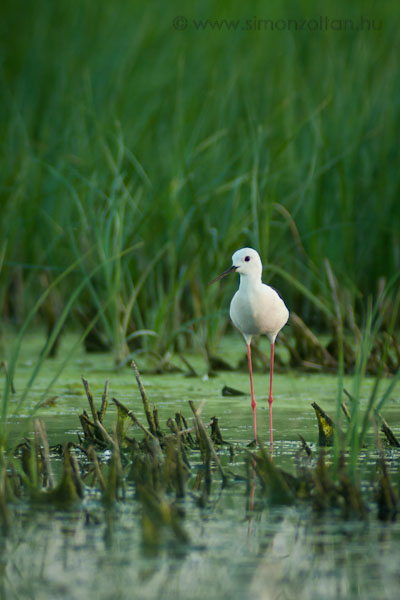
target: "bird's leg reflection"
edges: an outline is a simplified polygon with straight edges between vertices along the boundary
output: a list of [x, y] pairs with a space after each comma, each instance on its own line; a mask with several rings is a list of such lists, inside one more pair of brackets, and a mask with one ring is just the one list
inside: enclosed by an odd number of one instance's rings
[[[247, 536], [249, 537], [251, 532], [253, 515], [254, 504], [254, 500], [256, 487], [256, 483], [254, 465], [253, 458], [252, 460], [252, 466], [249, 465], [249, 487], [248, 488], [250, 492], [249, 494], [248, 513], [249, 511], [248, 525]], [[251, 482], [250, 480], [251, 476]]]

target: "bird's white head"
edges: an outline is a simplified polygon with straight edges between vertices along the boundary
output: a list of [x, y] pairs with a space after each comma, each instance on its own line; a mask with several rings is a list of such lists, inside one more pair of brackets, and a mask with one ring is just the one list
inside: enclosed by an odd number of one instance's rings
[[262, 265], [260, 257], [257, 251], [251, 248], [243, 248], [238, 250], [233, 254], [232, 259], [232, 266], [235, 271], [244, 276], [249, 276], [253, 278], [257, 278], [261, 279], [262, 269]]
[[252, 280], [261, 279], [262, 271], [262, 265], [260, 257], [257, 251], [251, 248], [242, 248], [235, 252], [232, 257], [232, 266], [210, 282], [209, 285], [219, 280], [233, 272], [237, 272], [241, 275], [246, 277], [248, 276]]

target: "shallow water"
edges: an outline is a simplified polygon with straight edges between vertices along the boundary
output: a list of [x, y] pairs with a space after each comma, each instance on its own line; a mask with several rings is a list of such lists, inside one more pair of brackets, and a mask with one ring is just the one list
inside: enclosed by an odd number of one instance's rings
[[[160, 545], [152, 551], [144, 547], [141, 540], [140, 510], [129, 489], [126, 500], [106, 512], [97, 493], [88, 489], [82, 505], [74, 510], [65, 512], [17, 506], [11, 534], [7, 538], [0, 536], [1, 594], [8, 599], [20, 597], [74, 599], [89, 598], [198, 599], [202, 598], [267, 600], [274, 598], [326, 599], [335, 598], [397, 598], [400, 579], [398, 560], [400, 549], [400, 527], [398, 523], [381, 524], [372, 510], [367, 522], [347, 520], [330, 513], [318, 517], [306, 506], [272, 508], [265, 505], [255, 488], [254, 509], [249, 511], [250, 499], [244, 482], [236, 481], [223, 490], [216, 474], [214, 479], [210, 503], [201, 509], [190, 489], [182, 503], [186, 514], [183, 524], [190, 541], [186, 544], [178, 543], [166, 532]], [[224, 398], [221, 393], [224, 384], [248, 392], [247, 373], [227, 372], [210, 379], [203, 377], [205, 369], [198, 357], [188, 357], [199, 372], [199, 378], [188, 378], [181, 375], [142, 375], [150, 401], [159, 408], [161, 424], [180, 409], [190, 419], [189, 398], [199, 406], [203, 401], [202, 416], [205, 423], [214, 415], [218, 415], [223, 437], [235, 445], [235, 461], [230, 464], [228, 450], [221, 451], [222, 460], [234, 473], [244, 474], [244, 446], [253, 437], [249, 396]], [[79, 375], [88, 378], [94, 397], [99, 403], [105, 379], [110, 378], [110, 394], [132, 408], [139, 417], [143, 416], [141, 401], [132, 370], [115, 371], [108, 356], [88, 356], [80, 351], [70, 363], [48, 396], [56, 396], [55, 406], [43, 408], [39, 414], [46, 424], [51, 444], [75, 439], [79, 426], [78, 415], [88, 406]], [[333, 416], [337, 390], [335, 376], [276, 374], [274, 410], [274, 458], [277, 464], [293, 472], [299, 432], [313, 447], [318, 436], [315, 414], [310, 405], [314, 400]], [[23, 408], [24, 417], [10, 417], [12, 439], [18, 440], [30, 427], [28, 414], [42, 396], [58, 360], [46, 363], [45, 370], [36, 380]], [[255, 373], [255, 385], [259, 430], [262, 438], [267, 442], [267, 375]], [[18, 393], [30, 376], [33, 366], [26, 346], [15, 382]], [[395, 433], [399, 433], [399, 399], [395, 394], [384, 411]], [[375, 468], [376, 450], [367, 448], [363, 453], [363, 472], [366, 477]], [[230, 345], [220, 349], [234, 364], [242, 349]], [[398, 450], [391, 450], [387, 454], [395, 472], [400, 456]], [[105, 425], [110, 429], [115, 422], [116, 412], [110, 405]], [[373, 383], [371, 379], [362, 387], [365, 404]], [[351, 392], [352, 381], [349, 377], [345, 383]]]
[[2, 562], [5, 597], [60, 598], [190, 598], [254, 598], [258, 599], [281, 598], [325, 599], [346, 598], [397, 598], [399, 581], [398, 554], [400, 539], [400, 524], [344, 522], [331, 518], [316, 519], [305, 509], [294, 508], [267, 510], [246, 518], [242, 495], [233, 490], [219, 506], [206, 510], [193, 510], [186, 528], [193, 542], [188, 547], [175, 547], [172, 542], [156, 555], [146, 554], [141, 546], [136, 514], [130, 503], [120, 504], [114, 514], [109, 516], [110, 524], [106, 525], [98, 507], [99, 525], [88, 521], [83, 511], [68, 514], [41, 512], [20, 516], [11, 540], [3, 543]]

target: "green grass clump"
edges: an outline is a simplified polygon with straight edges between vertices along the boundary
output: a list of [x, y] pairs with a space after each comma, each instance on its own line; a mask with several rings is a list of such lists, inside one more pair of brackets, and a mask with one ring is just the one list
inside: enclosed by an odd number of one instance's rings
[[[270, 7], [258, 1], [250, 9], [238, 2], [180, 4], [107, 2], [74, 4], [40, 0], [33, 6], [6, 0], [3, 4], [1, 81], [3, 101], [0, 116], [2, 179], [0, 190], [0, 313], [4, 320], [20, 325], [46, 285], [78, 261], [73, 273], [58, 286], [61, 305], [67, 305], [72, 290], [87, 282], [68, 319], [86, 328], [95, 318], [118, 363], [141, 345], [162, 355], [170, 346], [183, 346], [190, 339], [217, 341], [221, 325], [219, 309], [227, 306], [231, 287], [207, 289], [205, 283], [229, 264], [232, 251], [247, 244], [259, 248], [266, 266], [265, 278], [280, 289], [290, 309], [295, 309], [307, 323], [328, 326], [321, 301], [332, 311], [331, 292], [325, 266], [326, 258], [357, 311], [363, 306], [363, 298], [375, 292], [379, 277], [388, 279], [399, 267], [400, 207], [397, 199], [399, 146], [394, 132], [399, 131], [399, 82], [394, 48], [399, 43], [395, 15], [399, 8], [373, 4], [349, 7], [344, 1], [324, 3], [324, 15], [331, 19], [350, 19], [363, 30], [316, 30], [310, 20], [321, 18], [320, 4], [301, 4], [288, 0]], [[274, 31], [254, 27], [254, 18], [308, 24], [300, 31], [277, 26]], [[237, 27], [198, 28], [199, 19], [238, 19]], [[173, 18], [182, 14], [189, 20], [186, 31], [173, 29]], [[46, 323], [46, 313], [37, 313], [37, 321]]]

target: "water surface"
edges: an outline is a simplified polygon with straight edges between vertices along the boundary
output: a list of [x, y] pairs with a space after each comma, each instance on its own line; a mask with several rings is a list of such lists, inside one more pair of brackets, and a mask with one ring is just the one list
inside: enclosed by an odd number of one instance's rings
[[[256, 487], [252, 499], [244, 481], [236, 481], [223, 490], [216, 472], [209, 504], [201, 508], [189, 481], [187, 497], [181, 502], [186, 514], [183, 525], [190, 541], [180, 544], [169, 532], [164, 532], [160, 545], [151, 550], [142, 544], [141, 512], [131, 489], [125, 499], [106, 511], [97, 492], [88, 488], [81, 506], [67, 512], [16, 505], [12, 530], [8, 537], [0, 536], [0, 563], [3, 595], [7, 598], [73, 599], [100, 598], [240, 599], [298, 598], [322, 600], [332, 598], [397, 598], [400, 579], [398, 560], [400, 553], [400, 529], [398, 523], [379, 523], [373, 508], [367, 521], [347, 520], [333, 513], [317, 516], [308, 505], [299, 504], [294, 507], [268, 507]], [[143, 379], [150, 401], [158, 407], [163, 428], [166, 419], [180, 410], [190, 419], [189, 398], [202, 407], [202, 416], [205, 423], [214, 415], [218, 416], [224, 438], [233, 444], [236, 454], [232, 463], [227, 448], [221, 451], [222, 462], [235, 474], [244, 474], [245, 444], [251, 440], [252, 424], [249, 396], [224, 398], [221, 392], [224, 384], [248, 392], [248, 375], [244, 372], [227, 372], [208, 379], [200, 357], [189, 357], [200, 374], [196, 379], [179, 374], [159, 375], [144, 374]], [[88, 379], [93, 393], [99, 404], [105, 379], [110, 378], [110, 397], [115, 396], [144, 420], [143, 411], [133, 372], [128, 368], [116, 372], [108, 355], [89, 356], [79, 351], [47, 396], [56, 396], [55, 405], [45, 407], [38, 412], [46, 424], [51, 443], [77, 439], [78, 415], [88, 406], [80, 380], [81, 374]], [[274, 458], [277, 464], [295, 473], [295, 455], [299, 447], [298, 432], [315, 448], [318, 436], [315, 415], [310, 405], [314, 400], [334, 415], [338, 381], [332, 376], [289, 374], [276, 374], [274, 410]], [[48, 360], [23, 405], [22, 415], [10, 417], [11, 439], [17, 439], [30, 428], [29, 412], [42, 397], [58, 362]], [[267, 374], [255, 373], [255, 385], [259, 431], [266, 443], [268, 428], [266, 403], [268, 380]], [[26, 350], [19, 365], [15, 383], [19, 393], [33, 370], [33, 361]], [[363, 451], [361, 469], [365, 479], [375, 468], [377, 454], [372, 444]], [[398, 434], [398, 400], [395, 395], [387, 405], [385, 414]], [[387, 450], [387, 457], [395, 472], [399, 460], [399, 451]], [[228, 347], [226, 353], [233, 364], [244, 349]], [[110, 406], [105, 424], [110, 430], [115, 422], [116, 410]], [[363, 405], [367, 402], [373, 382], [366, 380], [363, 389]], [[190, 458], [195, 471], [197, 462], [195, 454]], [[346, 384], [351, 390], [352, 380], [348, 378]], [[141, 437], [136, 429], [130, 433]]]

